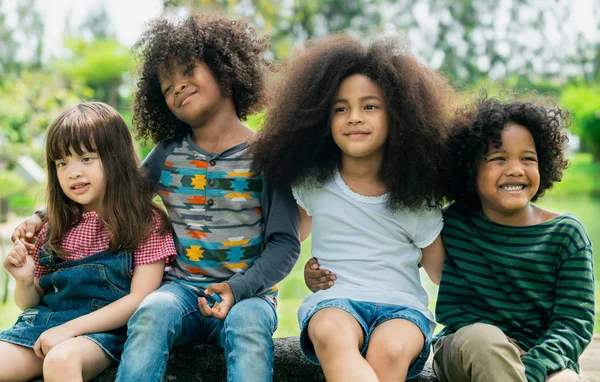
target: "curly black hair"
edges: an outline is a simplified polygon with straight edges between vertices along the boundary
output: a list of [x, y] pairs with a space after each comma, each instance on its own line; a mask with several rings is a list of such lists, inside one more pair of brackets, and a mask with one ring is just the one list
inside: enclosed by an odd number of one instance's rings
[[265, 70], [273, 66], [263, 55], [267, 48], [266, 37], [257, 37], [255, 28], [243, 19], [232, 20], [223, 17], [216, 13], [198, 13], [192, 10], [188, 17], [178, 22], [169, 21], [166, 17], [153, 20], [132, 49], [134, 54], [140, 58], [140, 77], [134, 97], [133, 123], [139, 137], [143, 139], [151, 138], [156, 143], [179, 138], [190, 132], [190, 126], [176, 118], [168, 108], [162, 94], [158, 77], [159, 71], [165, 68], [171, 68], [175, 59], [180, 64], [187, 63], [191, 70], [196, 59], [206, 63], [226, 97], [232, 97], [238, 117], [243, 121], [250, 114], [261, 109], [264, 101], [265, 83]]
[[453, 130], [448, 141], [448, 147], [453, 158], [450, 167], [451, 180], [449, 186], [449, 199], [453, 199], [458, 208], [465, 210], [476, 210], [482, 208], [476, 187], [477, 166], [487, 153], [490, 141], [498, 148], [502, 147], [501, 132], [508, 124], [518, 124], [527, 128], [533, 137], [537, 152], [540, 177], [540, 186], [531, 201], [535, 201], [556, 182], [561, 180], [563, 170], [569, 165], [564, 153], [568, 140], [565, 130], [570, 122], [570, 115], [567, 111], [556, 106], [543, 107], [544, 99], [534, 102], [519, 101], [517, 94], [509, 94], [502, 99], [490, 97], [483, 90], [477, 100], [463, 107], [457, 111]]
[[284, 187], [301, 183], [322, 184], [329, 180], [340, 165], [341, 151], [334, 142], [330, 125], [334, 100], [341, 82], [353, 74], [364, 74], [382, 89], [388, 113], [388, 137], [384, 150], [384, 159], [379, 175], [390, 194], [387, 208], [394, 209], [404, 207], [412, 209], [441, 205], [446, 187], [446, 179], [442, 171], [445, 154], [445, 139], [455, 104], [453, 102], [455, 93], [444, 76], [423, 66], [410, 56], [403, 40], [397, 36], [378, 39], [368, 45], [347, 36], [337, 35], [313, 41], [306, 50], [282, 65], [272, 100], [269, 105], [264, 126], [253, 146], [255, 170], [262, 171], [266, 179], [276, 185]]

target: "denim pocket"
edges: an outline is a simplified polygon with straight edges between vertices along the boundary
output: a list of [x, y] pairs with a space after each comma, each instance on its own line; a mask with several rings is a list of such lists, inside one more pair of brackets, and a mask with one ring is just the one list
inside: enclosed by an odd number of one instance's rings
[[35, 321], [37, 316], [39, 312], [39, 310], [34, 308], [31, 308], [26, 310], [18, 317], [18, 321], [30, 326], [35, 326]]

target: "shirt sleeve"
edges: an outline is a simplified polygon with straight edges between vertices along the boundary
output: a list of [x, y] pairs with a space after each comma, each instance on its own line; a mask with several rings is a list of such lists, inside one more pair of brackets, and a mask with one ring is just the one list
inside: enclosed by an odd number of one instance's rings
[[164, 143], [160, 143], [148, 154], [141, 164], [143, 169], [152, 188], [152, 189], [156, 190], [158, 184], [160, 179], [164, 162], [168, 155], [167, 147]]
[[263, 241], [265, 248], [260, 256], [245, 273], [233, 275], [227, 282], [230, 286], [234, 294], [236, 302], [253, 296], [274, 286], [290, 273], [298, 259], [300, 252], [298, 208], [290, 189], [280, 189], [267, 187], [264, 181], [263, 192], [267, 194], [267, 199], [263, 198], [263, 217], [265, 226]]
[[544, 382], [548, 375], [568, 368], [578, 372], [578, 359], [585, 348], [591, 341], [593, 334], [595, 307], [593, 271], [593, 259], [591, 246], [586, 246], [573, 253], [563, 264], [559, 271], [557, 279], [554, 309], [550, 318], [550, 325], [548, 329], [532, 348], [521, 358], [525, 368], [525, 373], [528, 381]]
[[160, 234], [161, 216], [156, 212], [154, 212], [153, 219], [153, 232], [149, 235], [147, 239], [139, 244], [137, 249], [133, 253], [134, 266], [149, 264], [164, 259], [166, 264], [169, 264], [177, 254], [172, 233], [171, 231], [165, 234]]
[[34, 263], [34, 277], [38, 277], [38, 278], [42, 277], [47, 274], [52, 273], [44, 266], [39, 264], [39, 260], [40, 258], [39, 253], [42, 249], [46, 238], [48, 227], [47, 222], [40, 231], [37, 237], [33, 255]]
[[441, 209], [436, 208], [434, 209], [426, 209], [416, 215], [417, 222], [414, 224], [415, 230], [413, 233], [413, 243], [419, 248], [425, 248], [432, 244], [439, 235], [443, 227], [443, 219]]
[[312, 213], [308, 207], [308, 202], [307, 198], [308, 190], [304, 187], [293, 187], [292, 189], [292, 193], [295, 200], [298, 206], [305, 210], [308, 215], [308, 216], [312, 216]]

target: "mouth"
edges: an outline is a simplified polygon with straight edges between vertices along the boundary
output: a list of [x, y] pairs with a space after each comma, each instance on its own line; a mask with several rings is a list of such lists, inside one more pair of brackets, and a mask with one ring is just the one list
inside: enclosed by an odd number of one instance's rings
[[185, 94], [181, 100], [180, 105], [179, 103], [179, 108], [181, 108], [186, 102], [190, 97], [197, 93], [197, 90], [190, 92]]
[[71, 191], [76, 194], [81, 194], [88, 190], [90, 183], [86, 183], [82, 182], [81, 183], [77, 183], [73, 185], [70, 186]]
[[351, 138], [362, 138], [367, 136], [371, 134], [370, 133], [365, 131], [359, 130], [354, 130], [356, 131], [352, 131], [342, 134], [345, 136]]
[[522, 191], [526, 189], [528, 186], [524, 184], [506, 184], [498, 186], [500, 187], [498, 188], [504, 192], [511, 193], [517, 193]]

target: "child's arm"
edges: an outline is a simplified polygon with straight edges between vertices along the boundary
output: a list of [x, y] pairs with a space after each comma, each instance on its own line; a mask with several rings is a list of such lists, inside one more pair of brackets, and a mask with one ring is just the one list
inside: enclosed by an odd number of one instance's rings
[[527, 380], [543, 382], [549, 374], [568, 368], [578, 371], [577, 360], [592, 338], [593, 334], [595, 307], [594, 309], [594, 291], [592, 250], [591, 245], [583, 248], [573, 254], [565, 261], [558, 274], [556, 287], [554, 308], [551, 315], [549, 328], [531, 349], [521, 358], [524, 365]]
[[439, 285], [441, 278], [442, 268], [444, 263], [445, 255], [445, 251], [441, 236], [440, 234], [430, 246], [421, 249], [422, 255], [421, 264], [425, 270], [432, 281], [437, 285]]
[[300, 242], [303, 242], [311, 234], [312, 226], [312, 217], [308, 215], [306, 211], [302, 207], [298, 206], [299, 216], [299, 224], [300, 238]]
[[250, 297], [275, 285], [290, 273], [300, 254], [299, 225], [298, 208], [290, 190], [267, 188], [262, 191], [268, 193], [268, 200], [263, 205], [263, 217], [265, 224], [264, 237], [265, 247], [262, 253], [245, 273], [234, 274], [227, 282], [231, 288], [237, 302], [243, 299]]
[[34, 261], [33, 256], [29, 254], [23, 242], [19, 238], [14, 242], [14, 246], [8, 254], [4, 262], [4, 266], [7, 271], [16, 281], [14, 295], [14, 300], [17, 306], [23, 311], [34, 306], [38, 305], [41, 298], [44, 294], [43, 290], [39, 286], [39, 279], [34, 276]]
[[102, 308], [44, 332], [35, 343], [34, 350], [37, 356], [42, 359], [56, 345], [70, 338], [89, 333], [105, 332], [125, 326], [132, 315], [144, 297], [159, 287], [164, 271], [164, 259], [148, 264], [135, 266], [132, 279], [130, 294]]

